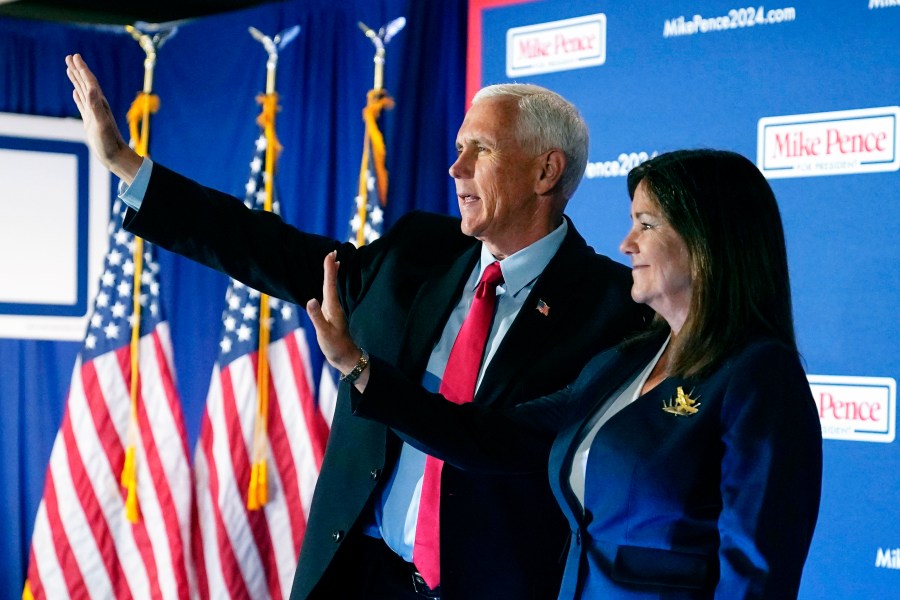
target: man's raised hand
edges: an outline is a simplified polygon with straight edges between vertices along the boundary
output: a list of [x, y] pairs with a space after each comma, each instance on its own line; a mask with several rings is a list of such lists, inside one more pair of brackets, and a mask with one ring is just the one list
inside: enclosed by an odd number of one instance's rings
[[[330, 252], [324, 259], [323, 299], [321, 303], [313, 298], [307, 304], [306, 309], [315, 329], [320, 348], [328, 362], [341, 373], [346, 374], [352, 371], [360, 357], [361, 351], [349, 334], [347, 322], [338, 298], [337, 275], [339, 264], [336, 260], [336, 252]], [[357, 389], [364, 390], [369, 373], [365, 370], [355, 382]]]
[[74, 54], [65, 57], [67, 67], [66, 72], [73, 86], [73, 97], [83, 120], [88, 144], [104, 166], [128, 184], [131, 183], [143, 160], [125, 141], [119, 131], [114, 117], [96, 78], [80, 55]]

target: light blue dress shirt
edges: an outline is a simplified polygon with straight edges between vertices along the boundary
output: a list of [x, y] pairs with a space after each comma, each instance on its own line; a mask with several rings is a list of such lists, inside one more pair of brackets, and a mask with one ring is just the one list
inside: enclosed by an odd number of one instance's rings
[[[426, 454], [404, 442], [399, 461], [381, 488], [379, 500], [374, 505], [374, 521], [364, 529], [366, 534], [384, 539], [388, 546], [407, 561], [412, 562], [417, 517], [425, 464]], [[500, 265], [505, 282], [497, 288], [498, 300], [478, 379], [479, 386], [486, 369], [527, 298], [537, 279], [560, 247], [567, 233], [567, 223], [564, 219], [562, 224], [547, 236], [501, 261]], [[423, 386], [430, 391], [437, 392], [453, 344], [472, 303], [476, 288], [485, 268], [496, 260], [482, 244], [480, 261], [470, 274], [459, 302], [450, 315], [437, 344], [432, 351], [422, 382]]]

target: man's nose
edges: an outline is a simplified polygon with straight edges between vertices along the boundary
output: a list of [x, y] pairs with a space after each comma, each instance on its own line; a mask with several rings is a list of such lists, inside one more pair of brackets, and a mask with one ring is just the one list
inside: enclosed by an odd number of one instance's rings
[[472, 165], [472, 161], [468, 152], [462, 150], [459, 154], [455, 162], [450, 166], [448, 171], [451, 177], [455, 179], [468, 179], [472, 177], [473, 170]]

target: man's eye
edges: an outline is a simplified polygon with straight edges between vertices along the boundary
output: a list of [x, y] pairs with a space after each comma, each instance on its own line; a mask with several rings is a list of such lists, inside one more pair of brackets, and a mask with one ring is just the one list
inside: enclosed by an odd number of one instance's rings
[[656, 227], [654, 224], [645, 222], [641, 222], [641, 229], [644, 230], [650, 230], [655, 228]]

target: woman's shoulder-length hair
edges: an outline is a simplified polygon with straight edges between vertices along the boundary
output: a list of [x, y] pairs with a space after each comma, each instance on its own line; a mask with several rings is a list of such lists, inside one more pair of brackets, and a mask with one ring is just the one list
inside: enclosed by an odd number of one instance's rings
[[782, 221], [774, 194], [766, 179], [752, 162], [737, 153], [719, 150], [701, 149], [675, 151], [660, 155], [636, 167], [628, 174], [628, 189], [632, 199], [639, 184], [643, 184], [651, 199], [657, 202], [664, 216], [684, 240], [690, 254], [692, 292], [689, 316], [673, 343], [670, 373], [685, 376], [698, 376], [714, 368], [732, 352], [755, 336], [773, 337], [796, 351], [787, 260]]

